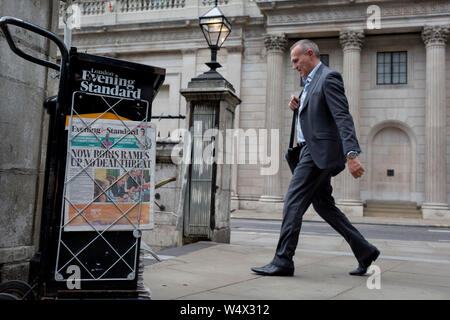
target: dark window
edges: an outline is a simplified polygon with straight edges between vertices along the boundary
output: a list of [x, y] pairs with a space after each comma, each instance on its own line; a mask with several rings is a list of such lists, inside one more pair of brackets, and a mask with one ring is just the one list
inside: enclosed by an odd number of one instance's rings
[[402, 51], [400, 52], [377, 52], [377, 84], [381, 85], [386, 84], [407, 84], [407, 51]]
[[329, 55], [327, 54], [320, 54], [320, 59], [322, 63], [328, 67], [329, 67]]

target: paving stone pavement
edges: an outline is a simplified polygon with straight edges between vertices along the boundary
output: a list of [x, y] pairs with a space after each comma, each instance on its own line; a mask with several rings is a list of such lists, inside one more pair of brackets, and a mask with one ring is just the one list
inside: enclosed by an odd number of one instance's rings
[[381, 255], [374, 264], [378, 267], [380, 272], [379, 281], [380, 289], [376, 288], [377, 283], [375, 273], [361, 277], [349, 276], [348, 272], [356, 267], [357, 263], [349, 247], [342, 238], [310, 235], [302, 235], [294, 258], [295, 272], [294, 277], [265, 277], [253, 273], [249, 268], [267, 264], [273, 256], [278, 235], [266, 233], [232, 232], [231, 244], [222, 244], [210, 242], [200, 242], [182, 247], [169, 249], [160, 252], [166, 260], [155, 263], [149, 260], [144, 272], [144, 280], [152, 292], [152, 300], [255, 300], [344, 299], [450, 299], [450, 243], [368, 239], [381, 250]]

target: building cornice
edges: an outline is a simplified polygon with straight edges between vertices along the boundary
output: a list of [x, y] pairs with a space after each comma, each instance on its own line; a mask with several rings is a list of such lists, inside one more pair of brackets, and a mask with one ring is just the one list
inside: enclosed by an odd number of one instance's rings
[[394, 20], [404, 21], [414, 18], [430, 19], [437, 18], [450, 18], [450, 2], [446, 0], [416, 1], [412, 2], [403, 0], [378, 0], [370, 1], [370, 4], [366, 1], [360, 0], [351, 1], [347, 0], [316, 0], [294, 1], [283, 0], [273, 1], [257, 0], [256, 2], [267, 19], [267, 27], [288, 26], [302, 26], [326, 24], [332, 23], [337, 24], [360, 23], [363, 27], [369, 16], [367, 12], [369, 5], [378, 5], [380, 7], [381, 19], [381, 23]]
[[[357, 6], [362, 5], [366, 7], [370, 5], [387, 6], [394, 4], [397, 4], [403, 6], [411, 6], [415, 4], [408, 0], [370, 0], [370, 3], [366, 0], [295, 0], [255, 0], [255, 2], [259, 8], [264, 14], [274, 12], [285, 9], [298, 9], [302, 10], [310, 8], [317, 8], [341, 6], [345, 6], [348, 8], [352, 6]], [[423, 3], [434, 2], [447, 2], [444, 0], [423, 0]]]
[[[198, 49], [205, 47], [205, 40], [198, 23], [198, 19], [193, 19], [189, 20], [174, 20], [154, 21], [147, 23], [133, 23], [109, 25], [86, 26], [79, 30], [73, 30], [72, 38], [73, 44], [81, 50], [87, 49], [91, 52], [107, 52], [112, 49], [119, 50], [123, 53], [132, 52], [150, 52], [172, 50], [181, 50], [186, 47], [187, 40], [191, 48]], [[256, 27], [264, 25], [264, 18], [251, 18], [247, 16], [230, 17], [233, 27], [230, 37], [227, 40], [224, 47], [231, 46], [241, 45], [245, 27]], [[62, 35], [62, 29], [59, 34]]]
[[[165, 20], [157, 21], [134, 23], [110, 24], [104, 24], [83, 26], [81, 30], [73, 29], [73, 35], [79, 35], [102, 32], [125, 32], [133, 30], [146, 31], [157, 31], [171, 29], [176, 29], [190, 27], [194, 26], [199, 28], [199, 19], [172, 19], [174, 20], [166, 19]], [[248, 25], [260, 25], [264, 24], [264, 17], [255, 18], [247, 16], [236, 16], [234, 17], [228, 17], [234, 29], [235, 26], [240, 27]], [[63, 34], [63, 29], [59, 28], [59, 33]]]
[[[195, 50], [207, 48], [207, 44], [203, 34], [197, 24], [193, 25], [174, 28], [147, 29], [138, 27], [140, 25], [128, 25], [128, 29], [118, 26], [114, 26], [110, 29], [99, 28], [75, 33], [72, 39], [72, 44], [81, 51], [86, 50], [94, 54], [105, 54], [110, 55], [111, 51], [117, 55], [140, 54], [154, 52], [166, 52], [175, 51], [182, 52], [188, 50]], [[227, 49], [229, 46], [233, 51], [237, 47], [242, 46], [243, 32], [243, 27], [235, 25], [233, 31], [222, 48]]]

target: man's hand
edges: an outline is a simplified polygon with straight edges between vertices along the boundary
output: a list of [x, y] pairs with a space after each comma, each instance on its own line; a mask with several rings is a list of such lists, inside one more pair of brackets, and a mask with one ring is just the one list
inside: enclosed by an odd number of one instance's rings
[[299, 98], [293, 95], [291, 95], [291, 99], [289, 105], [290, 109], [293, 111], [299, 108]]
[[365, 171], [358, 158], [359, 157], [356, 157], [352, 159], [348, 158], [347, 159], [348, 168], [353, 177], [356, 179], [361, 177]]

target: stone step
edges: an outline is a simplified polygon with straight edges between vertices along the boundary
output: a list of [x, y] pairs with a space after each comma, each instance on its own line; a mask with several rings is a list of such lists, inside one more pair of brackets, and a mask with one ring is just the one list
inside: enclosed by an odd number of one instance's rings
[[374, 207], [375, 208], [408, 208], [417, 209], [421, 207], [419, 206], [418, 206], [416, 202], [402, 201], [385, 201], [367, 200], [364, 206], [368, 208]]
[[419, 211], [419, 213], [407, 213], [379, 212], [368, 211], [364, 211], [362, 216], [369, 217], [381, 217], [400, 218], [420, 219], [422, 219], [422, 215]]
[[417, 204], [413, 202], [391, 201], [367, 201], [364, 207], [364, 216], [375, 217], [384, 217], [407, 218], [411, 218], [418, 219], [422, 218], [422, 214], [420, 208]]
[[364, 208], [365, 211], [376, 212], [382, 212], [401, 213], [419, 213], [421, 212], [420, 209], [404, 208], [392, 208], [384, 207], [386, 208], [371, 207], [367, 207], [369, 208]]

